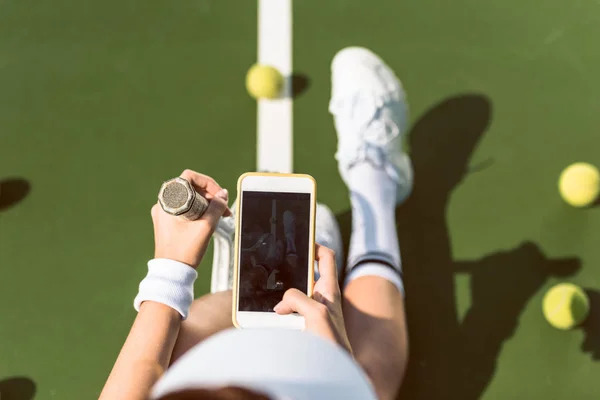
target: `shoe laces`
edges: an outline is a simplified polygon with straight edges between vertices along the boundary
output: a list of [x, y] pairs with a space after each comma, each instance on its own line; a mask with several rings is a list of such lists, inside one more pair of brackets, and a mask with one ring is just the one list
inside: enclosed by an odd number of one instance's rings
[[[336, 116], [336, 123], [340, 124], [337, 129], [344, 133], [339, 136], [339, 144], [336, 159], [347, 166], [348, 168], [357, 163], [367, 160], [376, 167], [384, 169], [395, 180], [399, 179], [398, 172], [394, 166], [399, 161], [395, 159], [398, 155], [394, 148], [394, 142], [405, 128], [406, 120], [406, 112], [399, 93], [395, 91], [391, 91], [382, 95], [362, 90], [332, 100], [329, 111]], [[354, 132], [347, 134], [349, 130]]]
[[[330, 112], [338, 118], [339, 123], [344, 124], [342, 129], [347, 130], [357, 130], [359, 140], [353, 135], [352, 142], [370, 144], [377, 147], [384, 146], [388, 144], [399, 136], [401, 132], [401, 127], [399, 127], [394, 114], [395, 109], [399, 107], [401, 100], [397, 92], [389, 92], [382, 95], [367, 91], [361, 90], [350, 94], [333, 99], [330, 105]], [[346, 135], [339, 140], [344, 141]]]

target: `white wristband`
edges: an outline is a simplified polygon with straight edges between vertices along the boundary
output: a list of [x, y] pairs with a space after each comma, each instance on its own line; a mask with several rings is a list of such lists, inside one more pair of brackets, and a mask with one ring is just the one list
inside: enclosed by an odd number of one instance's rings
[[139, 291], [134, 301], [134, 308], [139, 312], [140, 306], [143, 301], [152, 301], [164, 304], [174, 309], [180, 313], [183, 319], [187, 318], [191, 304], [194, 299], [194, 283], [198, 275], [197, 271], [188, 265], [180, 262], [168, 259], [153, 259], [148, 262], [148, 275], [140, 282]]

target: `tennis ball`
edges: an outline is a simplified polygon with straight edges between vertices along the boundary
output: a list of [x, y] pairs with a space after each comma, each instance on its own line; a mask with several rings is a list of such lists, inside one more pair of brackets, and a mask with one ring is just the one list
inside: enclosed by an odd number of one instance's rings
[[588, 206], [595, 201], [600, 193], [600, 174], [597, 168], [590, 164], [581, 162], [570, 165], [562, 172], [559, 179], [559, 191], [564, 200], [569, 204], [575, 207], [583, 207]]
[[547, 321], [556, 328], [564, 330], [570, 329], [583, 322], [586, 318], [589, 312], [589, 300], [585, 292], [578, 286], [568, 283], [561, 283], [551, 288], [544, 297], [543, 302], [543, 313]]
[[275, 68], [271, 66], [256, 64], [250, 68], [246, 76], [246, 86], [247, 90], [252, 97], [258, 99], [262, 98], [273, 99], [279, 97], [282, 89], [284, 80], [282, 74]]

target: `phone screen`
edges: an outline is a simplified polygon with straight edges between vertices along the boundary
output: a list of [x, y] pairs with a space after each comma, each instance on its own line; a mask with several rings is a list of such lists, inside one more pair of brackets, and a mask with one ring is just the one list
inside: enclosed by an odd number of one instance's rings
[[238, 311], [273, 312], [273, 307], [281, 301], [286, 290], [296, 288], [307, 294], [308, 283], [311, 193], [297, 193], [242, 191], [241, 207], [241, 228], [239, 253], [239, 282]]

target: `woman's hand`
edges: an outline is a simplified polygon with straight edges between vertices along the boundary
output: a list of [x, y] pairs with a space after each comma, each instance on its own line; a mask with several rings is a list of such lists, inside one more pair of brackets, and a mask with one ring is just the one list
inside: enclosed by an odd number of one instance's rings
[[347, 335], [343, 318], [341, 292], [338, 281], [334, 252], [329, 248], [316, 244], [316, 259], [319, 264], [320, 279], [315, 284], [312, 299], [298, 289], [290, 289], [285, 293], [281, 302], [276, 305], [274, 309], [277, 314], [283, 315], [296, 312], [304, 316], [306, 324], [306, 330], [314, 333], [341, 346], [352, 354], [352, 350]]
[[182, 218], [170, 215], [163, 210], [158, 203], [153, 206], [151, 212], [154, 226], [155, 248], [155, 258], [166, 258], [187, 264], [194, 268], [198, 266], [207, 248], [208, 244], [221, 216], [232, 215], [227, 205], [228, 197], [227, 190], [223, 189], [211, 178], [190, 170], [185, 170], [180, 176], [190, 182], [196, 191], [209, 200], [209, 206], [201, 218], [195, 221], [187, 221]]

